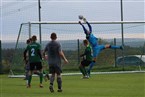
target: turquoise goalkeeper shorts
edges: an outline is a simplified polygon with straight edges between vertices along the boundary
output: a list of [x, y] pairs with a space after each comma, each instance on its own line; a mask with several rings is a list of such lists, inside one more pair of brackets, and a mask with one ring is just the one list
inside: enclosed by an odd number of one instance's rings
[[93, 56], [95, 59], [104, 48], [105, 50], [105, 45], [97, 45], [93, 47], [92, 46], [93, 52]]

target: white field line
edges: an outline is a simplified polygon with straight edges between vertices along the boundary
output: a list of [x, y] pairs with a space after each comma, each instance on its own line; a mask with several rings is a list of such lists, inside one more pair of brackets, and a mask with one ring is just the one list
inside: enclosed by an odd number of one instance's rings
[[[132, 73], [145, 73], [145, 71], [115, 71], [113, 72], [91, 72], [91, 74], [119, 74]], [[13, 78], [18, 78], [25, 77], [25, 75], [8, 75], [8, 77]], [[62, 73], [63, 76], [76, 75], [81, 75], [81, 73]], [[32, 76], [39, 76], [37, 75], [33, 74], [35, 75]]]

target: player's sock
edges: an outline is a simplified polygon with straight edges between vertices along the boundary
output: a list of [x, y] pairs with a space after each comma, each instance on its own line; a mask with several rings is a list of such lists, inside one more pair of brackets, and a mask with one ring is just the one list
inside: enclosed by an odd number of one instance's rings
[[42, 85], [43, 79], [43, 74], [41, 72], [39, 76], [40, 78], [40, 82]]
[[54, 83], [55, 76], [51, 75], [50, 80], [50, 85], [54, 86], [53, 85], [53, 81]]
[[30, 79], [29, 78], [29, 74], [27, 72], [26, 74], [26, 80]]
[[88, 74], [86, 70], [85, 67], [82, 67], [83, 72], [84, 74], [82, 75], [87, 76]]
[[58, 89], [61, 89], [62, 85], [62, 82], [61, 77], [57, 77], [57, 79]]
[[53, 85], [55, 77], [56, 76], [51, 74], [50, 79], [50, 84], [49, 88], [51, 93], [53, 93], [54, 92]]
[[82, 66], [79, 66], [79, 68], [81, 72], [83, 75], [84, 77], [85, 75], [85, 74]]
[[120, 46], [118, 46], [110, 45], [110, 48], [113, 49], [120, 49]]
[[31, 84], [32, 76], [33, 75], [29, 75], [28, 81], [28, 85], [30, 85]]
[[26, 85], [28, 85], [28, 80], [26, 80]]
[[83, 70], [84, 68], [84, 73], [86, 77], [88, 74], [84, 66]]

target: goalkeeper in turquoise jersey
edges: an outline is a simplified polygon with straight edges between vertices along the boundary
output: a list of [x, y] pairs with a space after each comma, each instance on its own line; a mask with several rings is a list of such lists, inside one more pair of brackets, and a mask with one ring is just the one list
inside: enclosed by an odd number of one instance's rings
[[89, 44], [88, 40], [86, 39], [82, 41], [84, 42], [83, 43], [86, 48], [85, 49], [84, 53], [81, 55], [79, 56], [84, 58], [82, 59], [84, 60], [82, 60], [80, 65], [79, 68], [81, 72], [83, 75], [83, 77], [84, 79], [89, 78], [88, 74], [85, 67], [89, 66], [92, 61], [92, 57], [93, 59], [92, 54], [92, 49], [90, 45]]
[[89, 30], [87, 30], [83, 24], [82, 25], [81, 21], [79, 21], [79, 23], [82, 27], [84, 31], [85, 35], [86, 33], [86, 38], [89, 42], [92, 47], [93, 51], [93, 61], [90, 65], [88, 71], [89, 75], [90, 73], [90, 71], [96, 62], [97, 57], [100, 52], [104, 49], [108, 48], [115, 49], [123, 49], [123, 47], [121, 46], [114, 46], [109, 44], [105, 45], [98, 45], [98, 38], [94, 36], [92, 32], [92, 28], [89, 22], [83, 17], [79, 20], [82, 20], [88, 25]]

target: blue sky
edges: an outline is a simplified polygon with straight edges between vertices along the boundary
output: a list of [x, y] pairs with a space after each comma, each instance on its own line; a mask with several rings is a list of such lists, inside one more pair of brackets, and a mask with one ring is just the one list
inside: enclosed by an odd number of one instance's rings
[[[91, 1], [85, 0], [41, 0], [41, 20], [44, 21], [78, 21], [78, 15], [82, 14], [83, 15], [88, 19], [91, 21], [120, 21], [120, 0], [89, 0]], [[19, 29], [21, 23], [25, 23], [31, 21], [38, 21], [38, 0], [1, 0], [0, 5], [0, 13], [1, 25], [0, 23], [1, 31], [1, 37], [2, 41], [12, 41], [12, 40], [16, 41], [18, 35]], [[145, 19], [145, 0], [123, 0], [123, 3], [124, 21], [144, 21]], [[141, 36], [143, 36], [144, 35], [143, 31]]]

